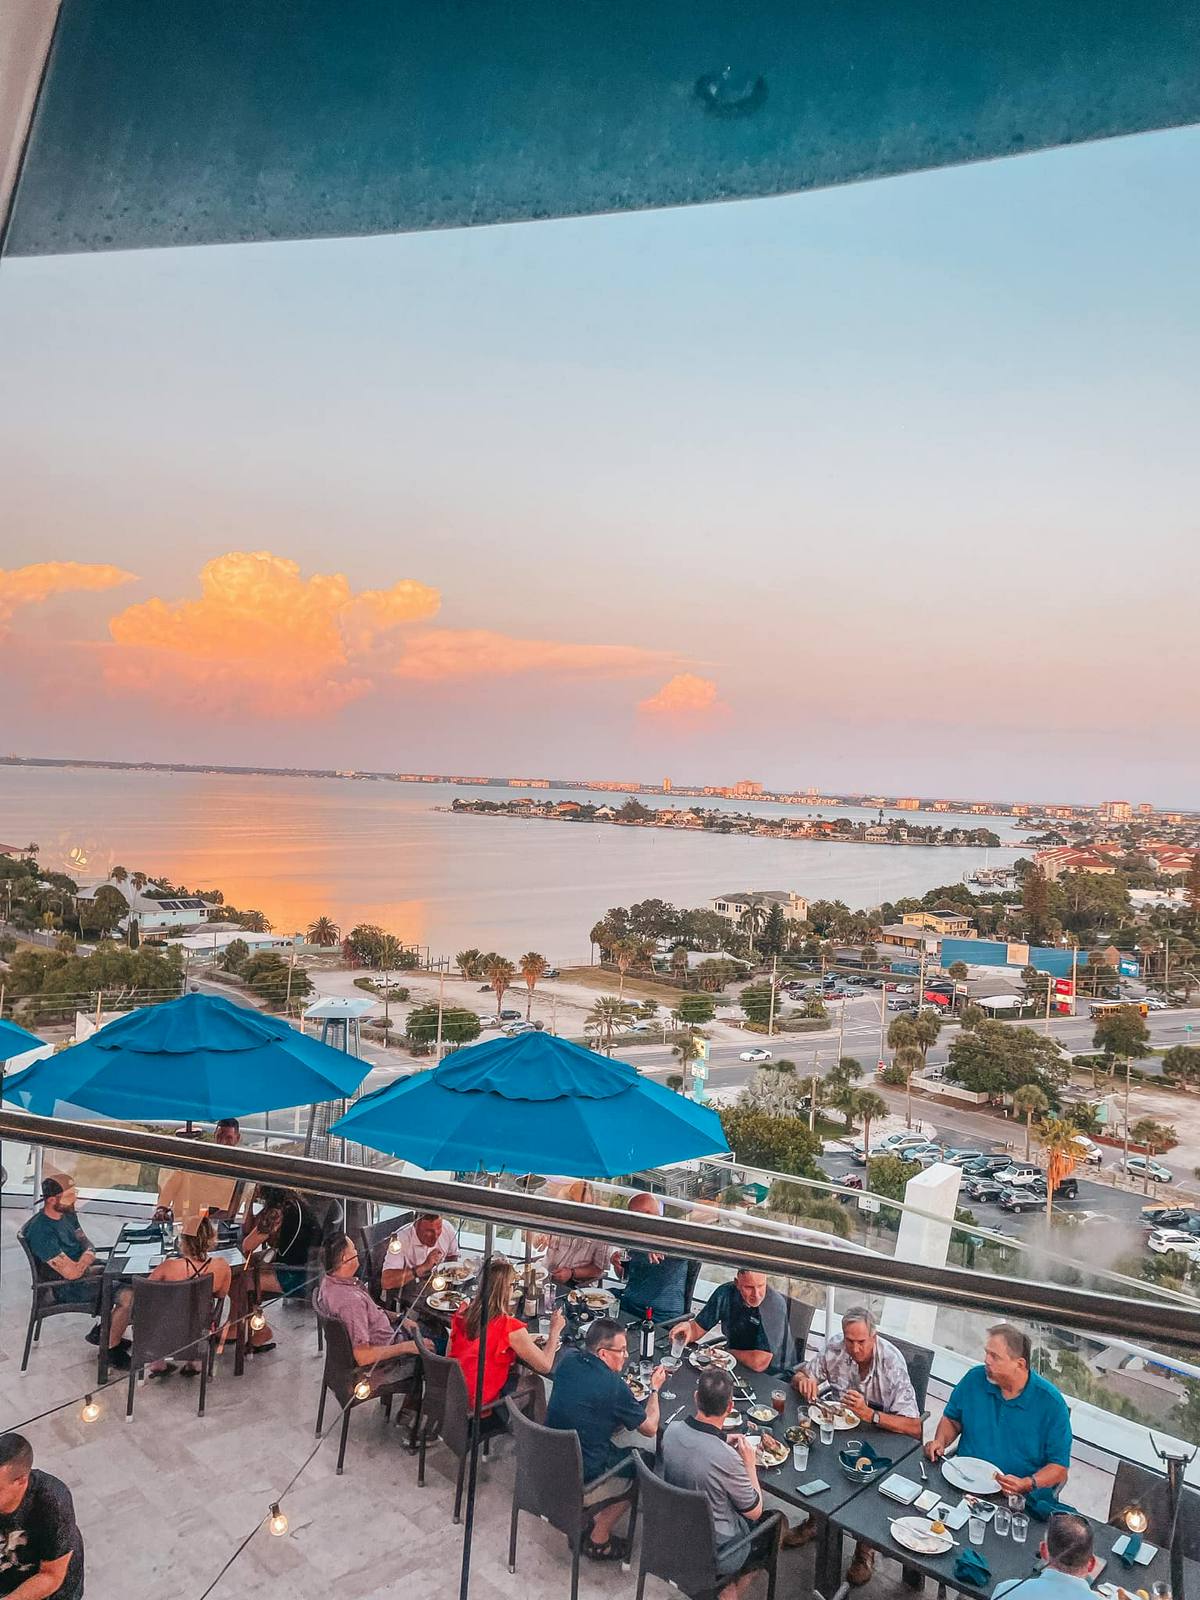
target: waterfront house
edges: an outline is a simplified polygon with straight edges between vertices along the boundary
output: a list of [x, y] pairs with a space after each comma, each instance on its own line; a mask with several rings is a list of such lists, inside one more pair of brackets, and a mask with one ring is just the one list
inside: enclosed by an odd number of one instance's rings
[[918, 928], [924, 928], [932, 930], [940, 935], [967, 938], [976, 936], [971, 918], [952, 908], [939, 908], [932, 911], [920, 911], [903, 913], [902, 924]]
[[710, 907], [717, 914], [737, 925], [751, 907], [760, 907], [768, 911], [778, 904], [786, 921], [797, 923], [807, 922], [808, 900], [790, 891], [768, 891], [736, 891], [717, 896], [710, 900]]
[[110, 880], [79, 891], [76, 897], [77, 904], [93, 901], [102, 888], [115, 890], [125, 899], [128, 911], [117, 924], [119, 930], [126, 933], [131, 923], [136, 925], [141, 936], [196, 928], [207, 922], [211, 914], [220, 915], [221, 907], [198, 896], [153, 896], [133, 888], [129, 881], [118, 882]]

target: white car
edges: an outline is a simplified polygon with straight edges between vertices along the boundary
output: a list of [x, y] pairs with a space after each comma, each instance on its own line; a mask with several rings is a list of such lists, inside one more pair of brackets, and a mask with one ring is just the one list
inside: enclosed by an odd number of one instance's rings
[[1155, 1253], [1164, 1254], [1175, 1251], [1188, 1257], [1193, 1260], [1200, 1260], [1200, 1237], [1180, 1230], [1168, 1229], [1159, 1229], [1151, 1233], [1147, 1242], [1150, 1250]]
[[502, 1030], [505, 1035], [510, 1037], [529, 1032], [536, 1031], [534, 1023], [522, 1020], [517, 1022], [504, 1025]]
[[631, 1023], [628, 1031], [638, 1033], [656, 1032], [660, 1031], [660, 1024], [650, 1019], [641, 1019]]
[[757, 1063], [774, 1059], [771, 1051], [761, 1047], [753, 1047], [739, 1053], [739, 1061]]
[[994, 1176], [994, 1181], [1008, 1188], [1020, 1188], [1034, 1183], [1044, 1176], [1040, 1168], [1027, 1163], [1013, 1164], [997, 1172]]
[[478, 1018], [481, 1028], [497, 1028], [501, 1026], [501, 1021], [497, 1016], [486, 1014], [478, 1014]]
[[1076, 1160], [1099, 1167], [1102, 1163], [1103, 1155], [1102, 1148], [1086, 1135], [1077, 1135], [1073, 1141], [1080, 1151]]
[[1142, 1002], [1150, 1011], [1159, 1011], [1169, 1009], [1167, 1001], [1157, 996], [1147, 995], [1143, 997]]

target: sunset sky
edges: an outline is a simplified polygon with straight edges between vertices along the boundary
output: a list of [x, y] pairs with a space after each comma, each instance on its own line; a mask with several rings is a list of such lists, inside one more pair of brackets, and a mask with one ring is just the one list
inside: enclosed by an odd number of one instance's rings
[[30, 754], [733, 782], [748, 775], [773, 786], [1200, 804], [1198, 579], [1200, 575], [1200, 334], [1196, 309], [1198, 128], [767, 202], [381, 239], [7, 261], [0, 270], [0, 654], [4, 749]]

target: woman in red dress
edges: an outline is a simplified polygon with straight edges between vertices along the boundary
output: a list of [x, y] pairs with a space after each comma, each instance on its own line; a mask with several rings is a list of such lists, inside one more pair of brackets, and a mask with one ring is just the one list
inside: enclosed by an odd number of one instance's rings
[[[551, 1318], [548, 1338], [544, 1348], [537, 1344], [522, 1320], [510, 1314], [516, 1275], [513, 1265], [504, 1258], [492, 1258], [488, 1274], [488, 1322], [485, 1350], [482, 1404], [486, 1412], [505, 1393], [517, 1392], [521, 1376], [515, 1369], [518, 1360], [533, 1373], [547, 1375], [553, 1368], [565, 1321], [562, 1311], [556, 1310]], [[482, 1317], [482, 1295], [478, 1290], [470, 1303], [453, 1315], [450, 1332], [449, 1354], [462, 1367], [469, 1400], [474, 1403], [479, 1359], [479, 1334]], [[518, 1400], [529, 1397], [518, 1392]]]

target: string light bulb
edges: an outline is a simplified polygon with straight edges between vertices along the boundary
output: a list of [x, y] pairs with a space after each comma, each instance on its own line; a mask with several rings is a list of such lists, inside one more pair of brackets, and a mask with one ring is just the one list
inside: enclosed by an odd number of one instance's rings
[[1148, 1516], [1144, 1509], [1139, 1506], [1133, 1506], [1126, 1511], [1124, 1519], [1127, 1527], [1132, 1533], [1140, 1535], [1145, 1533], [1148, 1527]]
[[364, 1378], [357, 1382], [354, 1389], [354, 1395], [357, 1400], [364, 1401], [370, 1398], [371, 1394], [371, 1387], [369, 1381]]
[[444, 1275], [438, 1275], [434, 1276], [431, 1280], [431, 1289], [435, 1292], [440, 1292], [445, 1289], [447, 1280]]
[[261, 1310], [256, 1310], [249, 1316], [248, 1323], [250, 1329], [255, 1332], [260, 1332], [266, 1327], [266, 1319]]
[[390, 1237], [387, 1249], [389, 1254], [399, 1254], [403, 1247], [399, 1232], [397, 1232]]
[[282, 1510], [280, 1504], [276, 1502], [271, 1505], [268, 1525], [270, 1533], [274, 1536], [280, 1537], [287, 1533], [289, 1525], [288, 1517]]
[[87, 1423], [95, 1422], [101, 1414], [101, 1407], [94, 1399], [92, 1395], [88, 1394], [82, 1407], [80, 1413], [81, 1420]]

